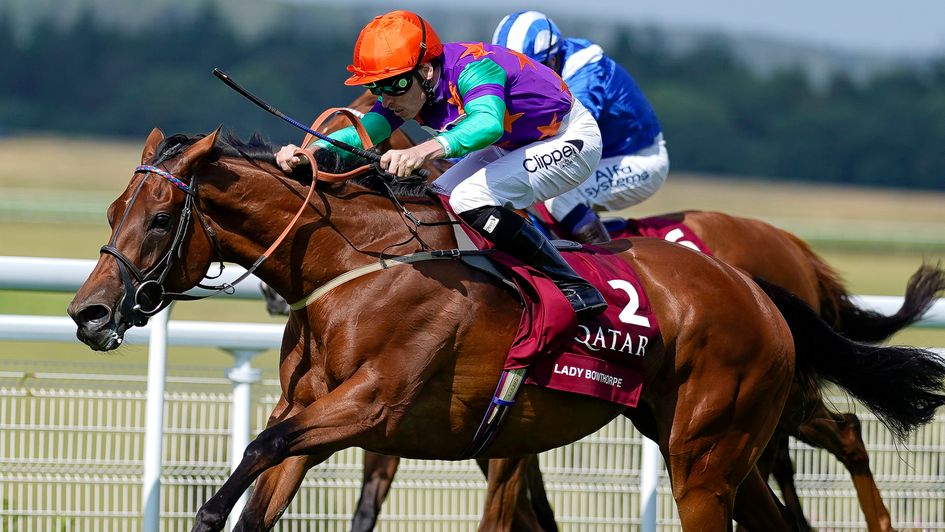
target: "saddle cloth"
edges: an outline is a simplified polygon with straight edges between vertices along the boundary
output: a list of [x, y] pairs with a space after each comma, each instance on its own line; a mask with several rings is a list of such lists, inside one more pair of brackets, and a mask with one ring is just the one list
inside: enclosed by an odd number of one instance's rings
[[[508, 273], [516, 284], [524, 304], [524, 312], [504, 366], [505, 370], [528, 368], [525, 383], [586, 395], [632, 407], [638, 403], [643, 381], [645, 356], [648, 351], [661, 348], [658, 323], [637, 275], [629, 265], [610, 246], [584, 246], [573, 251], [562, 250], [562, 255], [576, 272], [599, 289], [609, 304], [605, 313], [578, 323], [569, 302], [553, 282], [539, 271], [500, 251], [488, 255], [500, 268]], [[473, 229], [462, 224], [463, 235], [479, 250], [493, 247]], [[450, 210], [445, 197], [441, 197], [444, 206]]]
[[[682, 223], [683, 213], [676, 213], [667, 215], [642, 218], [609, 218], [603, 219], [605, 227], [611, 239], [638, 237], [649, 237], [662, 239], [682, 245], [709, 255], [712, 253], [701, 239], [689, 227]], [[541, 225], [546, 234], [556, 235], [567, 238], [567, 232], [551, 215], [543, 203], [537, 203], [529, 211], [530, 218]]]
[[672, 216], [655, 216], [638, 219], [623, 219], [617, 218], [605, 220], [605, 225], [611, 238], [648, 237], [658, 238], [686, 246], [711, 256], [711, 252], [701, 239], [687, 226], [681, 220], [681, 216], [677, 218]]

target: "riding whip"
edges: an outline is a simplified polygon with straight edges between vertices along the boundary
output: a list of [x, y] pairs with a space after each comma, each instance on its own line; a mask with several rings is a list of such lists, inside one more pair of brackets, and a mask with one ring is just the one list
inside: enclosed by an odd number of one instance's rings
[[[378, 153], [362, 149], [338, 140], [313, 130], [281, 112], [245, 89], [219, 68], [214, 68], [212, 73], [223, 82], [261, 108], [319, 139], [326, 141], [336, 147], [376, 163], [380, 161], [381, 157]], [[423, 169], [416, 169], [412, 172], [424, 178], [429, 178], [429, 172]]]

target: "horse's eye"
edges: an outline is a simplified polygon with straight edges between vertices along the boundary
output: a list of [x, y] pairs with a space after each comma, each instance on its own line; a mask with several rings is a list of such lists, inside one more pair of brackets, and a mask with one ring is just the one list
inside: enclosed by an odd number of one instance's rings
[[171, 217], [167, 213], [158, 213], [153, 217], [151, 227], [153, 229], [162, 230], [166, 230], [170, 227]]

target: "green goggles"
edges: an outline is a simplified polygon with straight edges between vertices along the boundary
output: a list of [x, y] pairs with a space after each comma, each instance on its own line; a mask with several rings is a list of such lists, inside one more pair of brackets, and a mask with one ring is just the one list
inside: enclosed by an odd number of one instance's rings
[[394, 77], [363, 85], [372, 93], [377, 96], [383, 95], [400, 96], [408, 92], [413, 83], [414, 74], [412, 71], [407, 73]]

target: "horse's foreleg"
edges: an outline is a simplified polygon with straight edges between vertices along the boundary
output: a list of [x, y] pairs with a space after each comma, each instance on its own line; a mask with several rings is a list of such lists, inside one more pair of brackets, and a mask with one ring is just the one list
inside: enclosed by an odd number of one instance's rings
[[878, 490], [870, 468], [868, 455], [862, 438], [859, 419], [853, 414], [834, 414], [822, 408], [820, 413], [801, 425], [796, 436], [806, 443], [827, 450], [841, 461], [851, 474], [861, 508], [864, 514], [869, 532], [885, 532], [893, 530], [889, 513]]
[[198, 511], [192, 532], [214, 532], [222, 530], [228, 515], [241, 495], [259, 475], [269, 468], [279, 464], [289, 456], [309, 454], [314, 465], [326, 460], [338, 449], [359, 445], [356, 438], [371, 430], [384, 419], [376, 405], [376, 382], [370, 379], [354, 377], [350, 378], [328, 394], [309, 405], [297, 414], [275, 423], [259, 434], [255, 440], [249, 444], [239, 465], [219, 490]]
[[285, 511], [301, 484], [307, 471], [317, 463], [316, 458], [311, 456], [293, 456], [287, 458], [280, 464], [270, 468], [260, 475], [253, 490], [252, 494], [239, 519], [232, 532], [250, 532], [270, 530]]
[[483, 532], [519, 530], [526, 531], [542, 531], [537, 518], [528, 500], [525, 490], [525, 481], [529, 463], [537, 459], [533, 454], [525, 457], [489, 460], [487, 477], [488, 489], [479, 530]]
[[[287, 457], [283, 462], [266, 470], [260, 476], [242, 513], [234, 528], [235, 532], [270, 530], [285, 510], [297, 491], [307, 471], [317, 463], [313, 457], [307, 456]], [[274, 408], [267, 423], [267, 428], [301, 411], [297, 409], [293, 409], [286, 397], [282, 396]]]
[[366, 532], [374, 529], [383, 502], [386, 498], [399, 465], [400, 457], [386, 455], [365, 451], [363, 455], [363, 477], [361, 494], [352, 523], [352, 532]]

